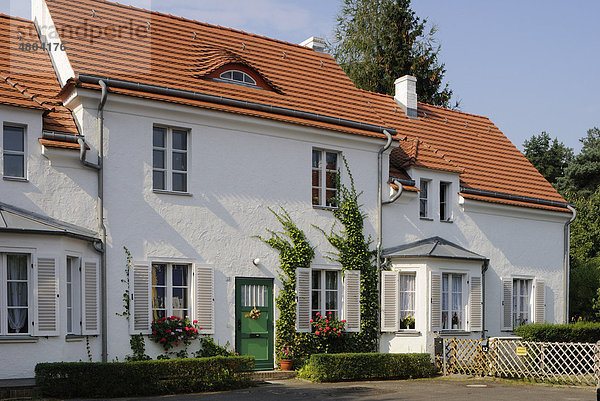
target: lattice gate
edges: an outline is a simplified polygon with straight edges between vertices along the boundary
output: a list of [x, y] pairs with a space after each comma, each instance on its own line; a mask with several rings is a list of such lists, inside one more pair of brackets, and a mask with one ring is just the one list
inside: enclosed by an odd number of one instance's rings
[[525, 378], [541, 381], [562, 384], [595, 386], [600, 380], [600, 343], [549, 343], [502, 339], [490, 339], [488, 343], [478, 340], [450, 338], [444, 340], [444, 354], [440, 364], [440, 370], [447, 374], [488, 375], [500, 377]]

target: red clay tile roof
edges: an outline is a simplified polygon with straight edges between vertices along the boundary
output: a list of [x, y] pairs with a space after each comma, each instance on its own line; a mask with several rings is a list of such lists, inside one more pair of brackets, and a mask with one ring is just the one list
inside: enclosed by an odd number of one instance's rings
[[462, 173], [464, 169], [451, 162], [435, 149], [432, 148], [418, 139], [409, 137], [399, 142], [399, 147], [393, 150], [390, 155], [390, 163], [392, 167], [397, 169], [411, 167], [417, 167], [458, 173]]
[[56, 96], [61, 88], [55, 75], [53, 67], [47, 53], [43, 49], [25, 51], [20, 49], [20, 45], [40, 44], [33, 22], [0, 14], [0, 104], [43, 110], [43, 130], [66, 134], [79, 134], [70, 111], [63, 106]]
[[[335, 117], [397, 129], [397, 139], [407, 138], [418, 146], [416, 158], [410, 158], [411, 147], [393, 152], [391, 165], [394, 173], [408, 161], [412, 165], [460, 173], [461, 187], [561, 202], [565, 201], [488, 118], [418, 103], [418, 119], [408, 119], [391, 97], [357, 89], [331, 56], [297, 45], [231, 29], [99, 0], [46, 0], [75, 73], [123, 80], [224, 97]], [[210, 102], [111, 87], [113, 93], [171, 102], [300, 124], [354, 134], [382, 137], [379, 133], [312, 121], [299, 117], [291, 117]], [[199, 78], [199, 74], [207, 74], [228, 63], [245, 63], [280, 91], [260, 90]], [[97, 85], [74, 82], [79, 85], [97, 89]]]

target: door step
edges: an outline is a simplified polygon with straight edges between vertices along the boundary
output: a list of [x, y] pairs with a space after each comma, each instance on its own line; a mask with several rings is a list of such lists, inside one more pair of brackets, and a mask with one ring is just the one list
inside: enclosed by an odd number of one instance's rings
[[272, 371], [262, 371], [252, 372], [250, 375], [251, 379], [255, 381], [262, 381], [281, 380], [294, 379], [297, 375], [297, 371], [286, 371], [274, 370]]

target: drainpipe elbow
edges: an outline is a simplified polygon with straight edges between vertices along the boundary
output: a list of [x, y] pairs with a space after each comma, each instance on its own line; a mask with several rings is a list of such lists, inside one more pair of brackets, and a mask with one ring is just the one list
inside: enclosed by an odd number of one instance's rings
[[398, 188], [395, 193], [391, 196], [389, 200], [383, 201], [382, 204], [390, 204], [394, 202], [402, 195], [403, 191], [403, 185], [398, 180], [394, 179], [393, 182]]

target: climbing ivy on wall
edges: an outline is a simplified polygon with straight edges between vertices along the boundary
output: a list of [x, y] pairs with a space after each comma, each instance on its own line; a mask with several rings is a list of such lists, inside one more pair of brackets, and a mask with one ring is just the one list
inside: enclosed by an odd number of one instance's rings
[[344, 228], [337, 234], [333, 226], [329, 234], [320, 229], [330, 243], [338, 251], [329, 258], [342, 264], [343, 270], [361, 270], [361, 330], [357, 333], [352, 333], [349, 343], [353, 347], [345, 352], [377, 352], [379, 301], [377, 287], [378, 274], [375, 263], [376, 251], [370, 249], [372, 241], [370, 236], [365, 239], [364, 230], [364, 221], [367, 217], [361, 210], [359, 199], [361, 194], [356, 191], [354, 181], [346, 159], [342, 156], [343, 162], [349, 178], [350, 187], [346, 187], [338, 180], [337, 202], [338, 208], [333, 211], [334, 215]]
[[283, 227], [283, 232], [277, 232], [267, 229], [272, 237], [267, 239], [257, 236], [264, 242], [279, 252], [280, 266], [279, 277], [283, 287], [276, 298], [275, 302], [279, 312], [279, 317], [276, 322], [276, 331], [275, 346], [279, 357], [282, 349], [288, 345], [293, 347], [296, 359], [302, 360], [308, 357], [315, 348], [314, 339], [311, 333], [296, 333], [295, 327], [296, 319], [296, 268], [309, 268], [314, 256], [314, 249], [308, 241], [304, 232], [297, 227], [287, 212], [282, 207], [280, 214], [269, 208]]

